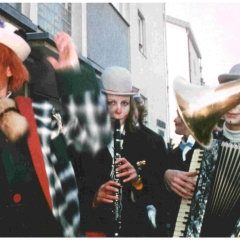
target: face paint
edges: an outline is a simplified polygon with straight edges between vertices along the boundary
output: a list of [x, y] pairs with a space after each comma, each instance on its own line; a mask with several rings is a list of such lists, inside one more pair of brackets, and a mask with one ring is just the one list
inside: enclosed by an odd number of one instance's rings
[[130, 96], [120, 96], [107, 94], [107, 99], [108, 109], [110, 114], [112, 118], [117, 119], [119, 119], [122, 126], [124, 124], [127, 118], [130, 111]]

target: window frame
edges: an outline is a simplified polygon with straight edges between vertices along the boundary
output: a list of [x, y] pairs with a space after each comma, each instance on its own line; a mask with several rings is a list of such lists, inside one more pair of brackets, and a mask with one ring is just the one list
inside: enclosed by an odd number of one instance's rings
[[[70, 3], [54, 3], [56, 2], [51, 3], [47, 3], [41, 2], [43, 3], [38, 3], [38, 10], [37, 19], [39, 27], [40, 28], [45, 31], [50, 33], [50, 34], [55, 36], [56, 32], [63, 31], [70, 35], [71, 37], [72, 31], [72, 4]], [[54, 5], [48, 5], [51, 4], [59, 4], [61, 9], [60, 8], [61, 12], [60, 13], [56, 12], [54, 8], [52, 6]], [[52, 13], [51, 14], [52, 19], [47, 19], [44, 15], [46, 14], [45, 10], [47, 10]], [[40, 8], [42, 4], [45, 8], [43, 14], [39, 12], [42, 10]], [[40, 20], [41, 17], [45, 23], [45, 26], [41, 25]], [[61, 24], [59, 25], [55, 24], [57, 23], [59, 24], [60, 20], [64, 25], [62, 28]], [[62, 8], [64, 8], [64, 13], [62, 13]], [[48, 26], [46, 27], [47, 24], [49, 24], [49, 28]]]
[[146, 33], [145, 18], [144, 19], [143, 15], [138, 9], [138, 44], [139, 50], [142, 54], [146, 56], [146, 36], [145, 31]]
[[[22, 9], [22, 3], [15, 3], [9, 2], [11, 3], [6, 3], [15, 9], [19, 12], [21, 13]], [[17, 4], [16, 5], [16, 6], [13, 5]]]

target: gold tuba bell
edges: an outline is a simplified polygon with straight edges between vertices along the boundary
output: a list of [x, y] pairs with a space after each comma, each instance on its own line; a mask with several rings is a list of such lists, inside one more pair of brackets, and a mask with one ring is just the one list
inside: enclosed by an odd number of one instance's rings
[[211, 148], [213, 136], [212, 131], [214, 127], [223, 114], [227, 113], [231, 109], [240, 103], [240, 79], [221, 84], [216, 87], [212, 87], [202, 86], [194, 84], [187, 82], [184, 78], [180, 77], [176, 77], [173, 83], [173, 87], [176, 99], [178, 106], [179, 113], [181, 116], [190, 133], [196, 140], [199, 144], [205, 148]]

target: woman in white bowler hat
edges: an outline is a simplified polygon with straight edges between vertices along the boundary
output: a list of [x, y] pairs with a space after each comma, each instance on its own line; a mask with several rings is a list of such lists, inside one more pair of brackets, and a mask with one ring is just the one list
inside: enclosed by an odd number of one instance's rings
[[[85, 158], [82, 160], [84, 172], [83, 183], [85, 183], [81, 190], [81, 196], [84, 198], [81, 204], [82, 209], [82, 230], [88, 236], [99, 236], [142, 237], [147, 237], [160, 236], [158, 230], [158, 221], [156, 217], [156, 209], [159, 209], [160, 204], [161, 184], [161, 170], [160, 161], [157, 157], [154, 139], [148, 133], [137, 126], [137, 121], [136, 114], [137, 108], [133, 97], [140, 91], [132, 86], [132, 78], [131, 74], [127, 69], [116, 66], [105, 69], [102, 74], [100, 82], [102, 88], [102, 92], [106, 95], [108, 108], [112, 121], [113, 133], [116, 120], [120, 121], [121, 140], [120, 143], [120, 156], [116, 156], [114, 152], [114, 137], [111, 144], [106, 148], [100, 151], [94, 159], [90, 161]], [[116, 215], [120, 215], [120, 221], [114, 221], [114, 214], [116, 214], [116, 210], [114, 206], [116, 202], [121, 206]], [[114, 164], [116, 167], [116, 177], [119, 181], [114, 181]]]

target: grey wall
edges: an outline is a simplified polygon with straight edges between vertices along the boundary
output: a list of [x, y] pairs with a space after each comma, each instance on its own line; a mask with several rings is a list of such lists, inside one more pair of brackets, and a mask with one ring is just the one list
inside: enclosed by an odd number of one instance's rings
[[105, 3], [87, 3], [87, 43], [88, 41], [87, 52], [88, 58], [98, 65], [104, 69], [105, 68], [110, 66], [117, 65], [129, 69], [130, 66], [129, 61], [129, 26], [125, 20], [117, 13], [111, 4]]

